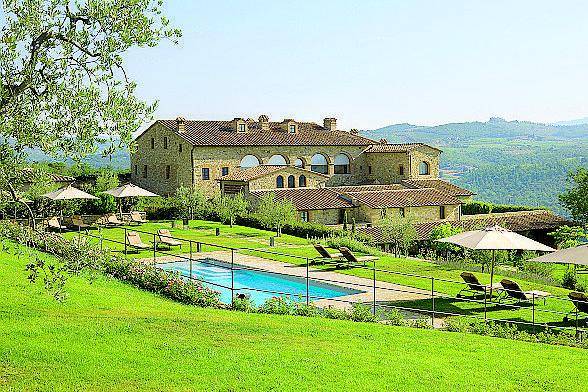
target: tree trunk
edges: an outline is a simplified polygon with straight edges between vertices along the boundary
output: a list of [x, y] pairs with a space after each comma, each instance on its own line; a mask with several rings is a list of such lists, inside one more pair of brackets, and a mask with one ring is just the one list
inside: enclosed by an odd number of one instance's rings
[[26, 208], [26, 209], [29, 214], [31, 221], [31, 225], [34, 231], [35, 229], [36, 231], [36, 223], [34, 213], [28, 204], [18, 198], [15, 190], [13, 186], [9, 183], [7, 183], [9, 189], [9, 193], [10, 193], [12, 197], [14, 202], [17, 202], [23, 204]]

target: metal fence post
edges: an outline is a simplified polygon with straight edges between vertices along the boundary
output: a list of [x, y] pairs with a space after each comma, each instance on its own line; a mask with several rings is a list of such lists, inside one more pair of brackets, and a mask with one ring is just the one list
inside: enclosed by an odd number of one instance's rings
[[306, 301], [307, 307], [309, 304], [309, 260], [307, 256], [306, 261]]
[[432, 307], [432, 311], [431, 326], [434, 327], [435, 313], [435, 304], [434, 285], [434, 277], [431, 277], [431, 291]]
[[231, 249], [231, 301], [233, 307], [234, 305], [234, 249]]
[[125, 235], [124, 242], [124, 254], [127, 255], [127, 229], [125, 226], [124, 231], [124, 237]]
[[189, 278], [192, 279], [192, 259], [193, 255], [192, 244], [192, 240], [189, 240]]
[[487, 320], [487, 289], [488, 288], [484, 287], [484, 321], [486, 324]]
[[153, 233], [153, 262], [154, 266], [156, 263], [156, 254], [157, 242], [156, 235], [157, 234]]
[[533, 291], [532, 298], [532, 315], [533, 333], [537, 332], [536, 331], [535, 326], [535, 294]]
[[373, 307], [372, 312], [374, 316], [376, 313], [376, 274], [375, 259], [373, 262]]

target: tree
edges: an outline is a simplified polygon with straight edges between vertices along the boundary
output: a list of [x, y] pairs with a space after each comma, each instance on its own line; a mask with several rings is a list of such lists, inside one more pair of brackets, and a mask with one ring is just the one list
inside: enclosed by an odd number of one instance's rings
[[216, 196], [213, 200], [214, 208], [223, 224], [229, 223], [230, 227], [233, 227], [236, 218], [245, 215], [249, 206], [249, 203], [242, 193], [233, 196], [221, 195]]
[[203, 192], [199, 189], [195, 187], [188, 187], [182, 186], [176, 190], [175, 197], [181, 217], [184, 219], [188, 219], [192, 220], [197, 217], [202, 218], [210, 209], [209, 203]]
[[575, 172], [570, 173], [568, 178], [571, 185], [566, 191], [559, 196], [559, 200], [562, 206], [569, 211], [572, 217], [577, 221], [583, 225], [588, 225], [588, 169], [584, 168], [580, 168]]
[[445, 254], [446, 255], [450, 252], [459, 252], [462, 248], [456, 245], [448, 243], [442, 242], [437, 242], [436, 240], [449, 237], [459, 233], [463, 232], [463, 228], [455, 226], [448, 222], [435, 227], [431, 232], [429, 236], [430, 246], [437, 251]]
[[394, 216], [396, 217], [385, 217], [378, 221], [376, 225], [381, 231], [383, 242], [392, 244], [394, 250], [394, 254], [397, 255], [402, 252], [406, 254], [408, 250], [417, 239], [417, 232], [410, 218], [406, 217]]
[[553, 232], [550, 232], [549, 235], [553, 237], [559, 249], [575, 247], [581, 244], [583, 239], [588, 238], [588, 232], [584, 228], [576, 226], [569, 227], [571, 226], [563, 225], [565, 226], [560, 227]]
[[281, 200], [276, 200], [274, 192], [268, 193], [262, 196], [256, 210], [256, 215], [264, 225], [268, 228], [275, 230], [278, 237], [281, 236], [283, 226], [296, 219], [297, 212], [291, 201], [285, 199]]
[[6, 0], [1, 3], [3, 25], [0, 34], [0, 135], [2, 154], [0, 173], [0, 184], [13, 200], [18, 200], [19, 172], [24, 162], [26, 148], [37, 148], [52, 156], [78, 159], [96, 151], [96, 141], [110, 143], [105, 155], [111, 154], [116, 148], [129, 146], [132, 135], [144, 121], [151, 118], [156, 105], [143, 102], [135, 96], [136, 83], [130, 79], [125, 70], [122, 55], [132, 47], [153, 47], [166, 38], [176, 42], [181, 32], [169, 27], [169, 22], [162, 14], [162, 2], [158, 0], [81, 0], [73, 2], [69, 0]]

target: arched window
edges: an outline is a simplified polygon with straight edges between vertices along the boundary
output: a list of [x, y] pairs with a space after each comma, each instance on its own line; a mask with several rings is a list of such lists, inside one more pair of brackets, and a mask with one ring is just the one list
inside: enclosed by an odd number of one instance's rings
[[276, 177], [276, 188], [284, 188], [284, 177], [280, 175]]
[[293, 175], [289, 175], [287, 180], [288, 186], [288, 188], [295, 188], [295, 177]]
[[348, 156], [342, 153], [340, 154], [335, 155], [334, 160], [334, 173], [337, 174], [349, 174], [350, 172], [350, 161]]
[[268, 161], [267, 165], [282, 166], [286, 166], [287, 164], [287, 162], [284, 156], [280, 155], [273, 155]]
[[312, 171], [324, 174], [328, 174], [328, 163], [327, 159], [324, 155], [320, 154], [316, 154], [312, 156], [311, 161], [311, 169]]
[[422, 175], [429, 175], [430, 173], [429, 165], [428, 163], [423, 161], [419, 165], [419, 174]]
[[306, 187], [306, 177], [303, 175], [302, 174], [299, 178], [299, 187]]
[[259, 159], [256, 156], [252, 155], [245, 155], [247, 156], [243, 157], [240, 163], [240, 167], [243, 168], [249, 168], [254, 167], [260, 165]]
[[301, 159], [299, 158], [295, 160], [294, 165], [296, 167], [300, 168], [304, 168], [305, 166], [304, 161]]

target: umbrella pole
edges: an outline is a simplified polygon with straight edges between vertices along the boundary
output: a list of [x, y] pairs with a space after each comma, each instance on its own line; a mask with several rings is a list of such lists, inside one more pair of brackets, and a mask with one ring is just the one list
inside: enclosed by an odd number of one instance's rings
[[491, 271], [490, 290], [490, 300], [492, 300], [493, 283], [493, 279], [495, 260], [495, 250], [492, 250], [492, 256], [491, 267]]

